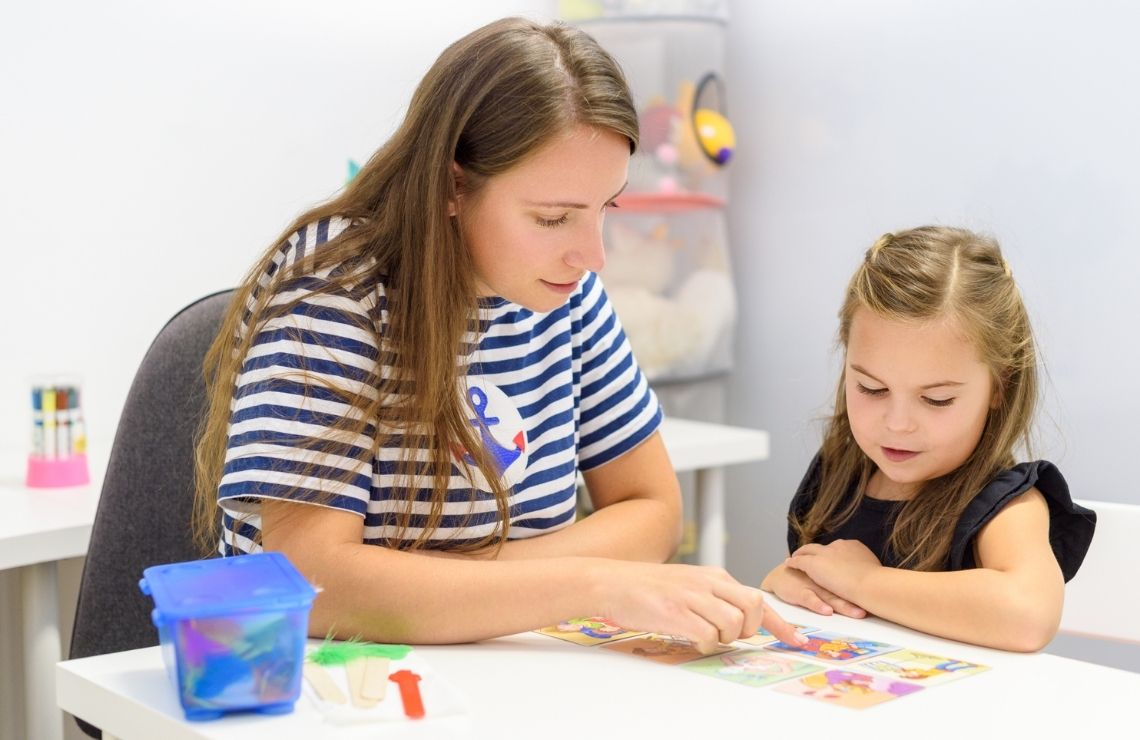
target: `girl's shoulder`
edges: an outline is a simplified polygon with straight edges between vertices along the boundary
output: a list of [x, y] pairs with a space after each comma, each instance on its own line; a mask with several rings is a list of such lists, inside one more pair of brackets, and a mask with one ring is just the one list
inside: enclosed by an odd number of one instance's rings
[[972, 543], [982, 528], [1008, 504], [1033, 487], [1046, 499], [1050, 513], [1050, 541], [1067, 582], [1076, 573], [1091, 542], [1096, 517], [1095, 513], [1075, 503], [1072, 498], [1068, 484], [1056, 465], [1046, 459], [1020, 463], [998, 473], [969, 503], [959, 520], [951, 546], [949, 570], [957, 570], [974, 567]]

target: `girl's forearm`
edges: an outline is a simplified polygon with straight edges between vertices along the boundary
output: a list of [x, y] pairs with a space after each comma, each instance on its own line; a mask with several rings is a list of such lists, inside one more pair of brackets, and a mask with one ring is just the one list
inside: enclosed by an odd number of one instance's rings
[[1039, 650], [1053, 638], [1059, 623], [1063, 592], [1052, 584], [1033, 584], [1006, 572], [983, 568], [946, 572], [921, 572], [882, 567], [872, 572], [851, 594], [852, 600], [876, 616], [935, 635], [1000, 649], [1026, 652]]

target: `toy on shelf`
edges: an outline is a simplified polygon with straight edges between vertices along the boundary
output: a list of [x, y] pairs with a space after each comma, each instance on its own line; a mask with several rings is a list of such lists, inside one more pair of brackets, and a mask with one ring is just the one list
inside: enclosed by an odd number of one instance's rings
[[723, 3], [678, 1], [659, 3], [602, 3], [592, 13], [579, 3], [573, 9], [581, 26], [615, 57], [626, 73], [639, 115], [641, 140], [630, 165], [629, 185], [605, 220], [607, 263], [601, 276], [641, 367], [651, 381], [684, 381], [720, 375], [731, 368], [736, 305], [725, 219], [728, 190], [726, 169], [738, 150], [735, 133], [725, 111], [725, 83], [722, 76], [726, 11]]

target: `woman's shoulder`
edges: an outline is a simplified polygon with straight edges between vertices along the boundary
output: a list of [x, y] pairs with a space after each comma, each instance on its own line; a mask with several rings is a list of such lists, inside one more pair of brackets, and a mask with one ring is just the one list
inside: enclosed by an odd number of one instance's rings
[[1096, 520], [1095, 513], [1075, 503], [1071, 495], [1067, 481], [1054, 463], [1046, 460], [1036, 460], [1017, 464], [997, 473], [968, 504], [957, 525], [950, 555], [950, 569], [972, 567], [972, 543], [979, 531], [1007, 505], [1021, 495], [1032, 489], [1039, 491], [1048, 505], [1050, 516], [1050, 541], [1066, 579], [1071, 579], [1078, 569], [1091, 540]]
[[274, 267], [270, 271], [275, 272], [301, 262], [307, 257], [311, 257], [325, 251], [355, 223], [351, 220], [338, 216], [332, 216], [303, 224], [282, 240], [278, 247], [273, 261]]

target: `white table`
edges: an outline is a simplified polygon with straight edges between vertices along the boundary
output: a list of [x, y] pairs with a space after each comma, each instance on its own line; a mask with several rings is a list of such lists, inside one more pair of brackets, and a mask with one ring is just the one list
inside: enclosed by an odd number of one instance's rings
[[875, 619], [857, 620], [816, 615], [769, 599], [787, 620], [991, 666], [990, 670], [863, 710], [846, 709], [776, 692], [772, 687], [752, 688], [595, 647], [582, 647], [531, 632], [470, 645], [418, 647], [416, 652], [465, 697], [468, 714], [442, 719], [424, 721], [342, 726], [327, 724], [306, 696], [301, 698], [292, 714], [283, 716], [235, 715], [204, 723], [186, 723], [157, 647], [65, 662], [57, 667], [59, 706], [124, 740], [139, 738], [234, 740], [385, 737], [529, 738], [580, 740], [593, 737], [684, 738], [747, 736], [791, 738], [835, 735], [853, 739], [905, 736], [959, 740], [963, 737], [1068, 738], [1108, 736], [1108, 728], [1135, 727], [1135, 702], [1140, 693], [1140, 675], [1045, 654], [1013, 654], [941, 640]]
[[[23, 628], [26, 692], [25, 712], [28, 737], [55, 740], [62, 737], [62, 718], [55, 705], [53, 665], [61, 659], [57, 561], [85, 555], [88, 546], [102, 479], [103, 465], [97, 458], [92, 464], [92, 482], [85, 486], [51, 489], [28, 489], [20, 478], [11, 476], [0, 480], [0, 570], [19, 569]], [[8, 459], [3, 469], [9, 471], [22, 469], [21, 462]]]
[[[51, 666], [61, 657], [59, 617], [57, 561], [86, 555], [102, 480], [105, 456], [91, 456], [92, 483], [87, 486], [61, 489], [27, 489], [17, 475], [0, 480], [0, 570], [20, 568], [25, 648], [26, 718], [29, 737], [39, 740], [59, 740], [62, 723], [53, 701]], [[758, 430], [677, 419], [667, 419], [660, 430], [676, 471], [696, 471], [696, 500], [699, 534], [698, 557], [699, 563], [724, 566], [725, 519], [724, 508], [724, 466], [768, 458], [768, 434]], [[22, 471], [23, 461], [6, 459], [3, 470]]]
[[675, 470], [679, 472], [696, 471], [696, 498], [698, 537], [697, 559], [700, 564], [724, 567], [726, 526], [725, 511], [725, 466], [763, 460], [769, 456], [769, 436], [765, 431], [678, 419], [667, 418], [661, 428], [661, 434]]

